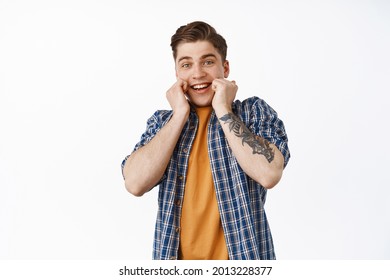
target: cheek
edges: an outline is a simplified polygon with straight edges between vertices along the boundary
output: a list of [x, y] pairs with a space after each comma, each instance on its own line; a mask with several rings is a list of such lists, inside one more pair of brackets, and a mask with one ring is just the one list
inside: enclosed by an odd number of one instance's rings
[[220, 67], [214, 71], [213, 76], [216, 78], [226, 78], [226, 74], [223, 67]]
[[188, 75], [186, 75], [186, 73], [182, 71], [176, 71], [176, 77], [182, 79], [182, 80], [186, 80], [188, 79]]

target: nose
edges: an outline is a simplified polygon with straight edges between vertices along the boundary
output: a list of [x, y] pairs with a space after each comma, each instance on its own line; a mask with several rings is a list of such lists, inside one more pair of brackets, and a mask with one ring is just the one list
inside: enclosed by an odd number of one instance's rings
[[206, 74], [204, 70], [200, 64], [195, 64], [193, 68], [192, 78], [194, 79], [198, 79], [202, 78], [206, 76]]

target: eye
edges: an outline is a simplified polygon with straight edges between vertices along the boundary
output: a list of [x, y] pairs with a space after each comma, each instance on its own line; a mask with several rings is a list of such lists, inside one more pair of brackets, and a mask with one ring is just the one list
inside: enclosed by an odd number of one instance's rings
[[190, 64], [188, 63], [184, 63], [180, 66], [183, 68], [185, 68], [185, 69], [190, 67]]
[[206, 60], [204, 63], [204, 65], [211, 65], [215, 63], [211, 60]]

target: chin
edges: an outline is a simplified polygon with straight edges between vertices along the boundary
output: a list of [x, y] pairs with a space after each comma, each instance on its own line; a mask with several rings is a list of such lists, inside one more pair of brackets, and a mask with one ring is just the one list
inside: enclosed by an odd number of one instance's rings
[[188, 96], [191, 98], [189, 99], [192, 104], [198, 107], [205, 107], [210, 106], [212, 105], [212, 101], [213, 97], [214, 94], [210, 95], [212, 96], [207, 95], [201, 96]]

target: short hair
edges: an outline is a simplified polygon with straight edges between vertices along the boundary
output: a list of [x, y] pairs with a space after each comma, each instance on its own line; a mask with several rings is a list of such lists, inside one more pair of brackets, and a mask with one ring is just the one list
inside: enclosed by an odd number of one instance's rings
[[177, 55], [177, 46], [181, 43], [185, 43], [201, 41], [207, 41], [211, 43], [216, 49], [221, 56], [223, 62], [225, 62], [227, 54], [227, 45], [225, 39], [219, 34], [216, 31], [213, 27], [206, 23], [201, 21], [196, 21], [179, 27], [176, 32], [171, 38], [171, 47], [173, 52], [173, 56], [176, 61]]

